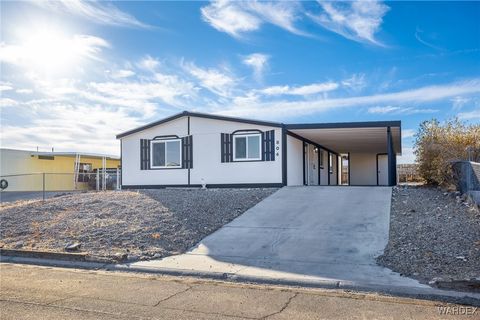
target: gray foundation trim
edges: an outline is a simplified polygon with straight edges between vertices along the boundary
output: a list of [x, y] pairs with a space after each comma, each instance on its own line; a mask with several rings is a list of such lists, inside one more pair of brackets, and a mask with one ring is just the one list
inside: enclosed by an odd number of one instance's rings
[[[207, 189], [210, 188], [278, 188], [283, 187], [283, 183], [242, 183], [238, 184], [206, 184]], [[172, 184], [170, 185], [122, 185], [122, 189], [153, 189], [176, 188], [186, 188], [190, 187], [196, 188], [200, 188], [203, 186], [199, 184]]]

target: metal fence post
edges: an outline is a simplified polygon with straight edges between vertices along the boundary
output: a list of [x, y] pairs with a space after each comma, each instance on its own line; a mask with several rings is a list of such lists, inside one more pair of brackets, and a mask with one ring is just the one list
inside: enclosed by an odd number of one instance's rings
[[116, 189], [119, 190], [120, 190], [120, 177], [119, 168], [117, 168], [116, 171]]
[[100, 177], [99, 173], [99, 169], [97, 169], [96, 176], [96, 191], [99, 191], [99, 183], [100, 183], [99, 179]]
[[42, 194], [43, 202], [45, 202], [45, 172], [43, 172], [42, 175], [42, 181], [43, 189], [42, 187], [43, 191]]

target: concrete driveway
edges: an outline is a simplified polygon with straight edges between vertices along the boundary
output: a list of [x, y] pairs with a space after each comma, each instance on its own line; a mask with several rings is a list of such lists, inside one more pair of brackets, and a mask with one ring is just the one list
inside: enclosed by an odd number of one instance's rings
[[194, 248], [185, 254], [165, 258], [161, 260], [135, 263], [133, 267], [158, 268], [213, 273], [224, 273], [231, 276], [290, 281], [323, 282], [332, 286], [349, 285], [358, 286], [365, 285], [427, 287], [414, 280], [402, 276], [375, 264], [375, 257], [381, 254], [388, 240], [391, 188], [387, 187], [311, 187], [285, 187], [264, 200], [230, 223], [204, 239]]

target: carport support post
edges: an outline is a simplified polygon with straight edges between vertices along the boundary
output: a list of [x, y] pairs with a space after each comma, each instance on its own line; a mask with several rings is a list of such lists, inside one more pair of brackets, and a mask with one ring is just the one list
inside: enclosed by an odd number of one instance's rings
[[330, 160], [331, 155], [330, 151], [328, 151], [327, 166], [327, 171], [328, 181], [328, 185], [330, 185], [330, 171], [331, 167]]
[[392, 136], [391, 131], [391, 126], [387, 127], [387, 144], [388, 166], [388, 185], [390, 186], [394, 186], [396, 182], [396, 176], [395, 178], [396, 168], [396, 161], [393, 146]]
[[[342, 165], [341, 160], [341, 156], [337, 155], [336, 157], [337, 163], [337, 174], [336, 172], [337, 180], [337, 185], [341, 185], [342, 181], [341, 183], [341, 169]], [[339, 179], [340, 176], [340, 181]]]

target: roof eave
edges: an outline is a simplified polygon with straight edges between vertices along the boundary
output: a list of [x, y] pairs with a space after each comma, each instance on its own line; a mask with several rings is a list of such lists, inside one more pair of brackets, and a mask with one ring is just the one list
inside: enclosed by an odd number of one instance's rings
[[400, 119], [395, 121], [378, 121], [356, 122], [322, 123], [314, 123], [292, 124], [286, 124], [285, 126], [287, 130], [290, 129], [331, 129], [354, 128], [365, 128], [388, 127], [401, 127], [401, 123]]
[[244, 123], [259, 125], [275, 127], [281, 127], [284, 125], [281, 123], [271, 122], [255, 120], [251, 119], [245, 119], [225, 116], [200, 113], [185, 111], [174, 115], [151, 123], [119, 134], [116, 137], [116, 139], [120, 139], [126, 136], [148, 129], [167, 122], [172, 121], [185, 116], [189, 116], [203, 118], [218, 120], [223, 121], [228, 121]]

